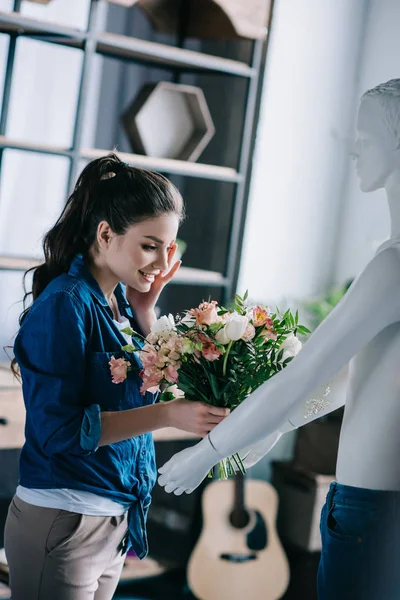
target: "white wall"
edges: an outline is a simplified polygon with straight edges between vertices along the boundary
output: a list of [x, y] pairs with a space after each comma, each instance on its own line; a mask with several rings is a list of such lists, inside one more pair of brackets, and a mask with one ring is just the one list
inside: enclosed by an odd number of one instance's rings
[[[350, 165], [348, 176], [348, 184], [343, 199], [342, 217], [338, 241], [335, 280], [340, 281], [359, 273], [371, 258], [377, 246], [389, 236], [389, 214], [383, 190], [367, 194], [360, 191], [354, 168]], [[370, 7], [366, 29], [363, 56], [357, 93], [357, 101], [366, 90], [390, 79], [400, 77], [400, 2], [391, 0], [370, 0]]]
[[331, 283], [335, 243], [343, 181], [349, 159], [349, 134], [353, 116], [356, 85], [367, 0], [276, 0], [273, 29], [269, 49], [261, 116], [258, 131], [249, 206], [238, 292], [248, 289], [252, 298], [272, 303], [283, 298], [301, 297], [320, 292]]

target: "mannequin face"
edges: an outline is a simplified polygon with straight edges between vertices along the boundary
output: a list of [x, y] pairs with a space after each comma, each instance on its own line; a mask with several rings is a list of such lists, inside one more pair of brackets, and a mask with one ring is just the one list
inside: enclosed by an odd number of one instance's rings
[[363, 192], [370, 192], [384, 187], [387, 180], [396, 167], [396, 154], [394, 140], [384, 120], [384, 115], [383, 110], [375, 99], [367, 97], [362, 100], [359, 109], [357, 123], [357, 139], [354, 153], [356, 160], [356, 167], [360, 182], [360, 187]]

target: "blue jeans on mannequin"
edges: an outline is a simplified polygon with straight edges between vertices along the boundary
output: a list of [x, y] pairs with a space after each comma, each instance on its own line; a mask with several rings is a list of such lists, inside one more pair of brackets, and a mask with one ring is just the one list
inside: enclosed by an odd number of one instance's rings
[[322, 511], [321, 520], [322, 551], [318, 575], [318, 600], [400, 600], [400, 492], [370, 490], [343, 485], [333, 482], [328, 493], [326, 503]]

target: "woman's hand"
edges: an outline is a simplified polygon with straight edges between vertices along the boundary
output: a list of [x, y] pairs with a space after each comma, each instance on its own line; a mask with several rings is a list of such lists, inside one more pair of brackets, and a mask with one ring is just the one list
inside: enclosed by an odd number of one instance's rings
[[148, 334], [152, 325], [156, 320], [155, 307], [162, 290], [173, 278], [181, 265], [181, 261], [172, 262], [174, 258], [177, 248], [177, 244], [173, 243], [168, 253], [168, 266], [166, 270], [158, 274], [153, 282], [149, 291], [144, 293], [140, 292], [129, 286], [126, 287], [126, 295], [127, 299], [135, 313], [135, 316], [144, 334]]
[[168, 422], [170, 426], [204, 437], [222, 421], [225, 417], [229, 415], [230, 409], [215, 407], [203, 402], [195, 401], [191, 401], [184, 399], [177, 399], [167, 403], [169, 411]]

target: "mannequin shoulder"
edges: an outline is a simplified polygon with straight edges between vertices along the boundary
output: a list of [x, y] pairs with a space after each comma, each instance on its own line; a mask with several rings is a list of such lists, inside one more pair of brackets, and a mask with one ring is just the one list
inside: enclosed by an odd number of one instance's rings
[[354, 283], [358, 283], [358, 288], [365, 288], [366, 293], [369, 290], [372, 295], [379, 295], [389, 293], [400, 294], [400, 243], [386, 248], [375, 255]]

